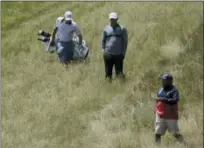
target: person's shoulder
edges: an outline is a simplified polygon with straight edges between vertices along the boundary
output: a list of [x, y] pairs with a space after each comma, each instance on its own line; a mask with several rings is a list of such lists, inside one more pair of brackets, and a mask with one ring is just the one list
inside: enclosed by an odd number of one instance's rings
[[126, 27], [122, 24], [118, 23], [118, 25], [117, 26], [121, 28], [121, 29]]
[[165, 88], [161, 87], [160, 87], [157, 92], [159, 95], [163, 90]]
[[57, 22], [62, 21], [64, 17], [58, 17], [56, 20]]
[[165, 88], [163, 87], [159, 87], [158, 90], [163, 90]]
[[119, 24], [121, 25], [119, 25], [122, 30], [127, 32], [127, 28], [123, 25]]
[[56, 20], [56, 24], [59, 24], [61, 22], [63, 22], [61, 21], [65, 18], [63, 17], [58, 17]]
[[78, 24], [76, 22], [72, 21], [72, 25], [73, 27], [77, 27], [78, 29]]
[[177, 87], [174, 85], [173, 86], [173, 90], [178, 92], [179, 91]]
[[74, 21], [72, 21], [72, 25], [78, 26], [76, 25], [78, 24]]
[[104, 28], [104, 30], [110, 29], [112, 27], [110, 25], [106, 25]]
[[111, 32], [112, 27], [109, 25], [107, 25], [105, 26], [103, 31], [107, 33], [110, 32]]
[[125, 28], [125, 26], [121, 24], [118, 25], [122, 28]]

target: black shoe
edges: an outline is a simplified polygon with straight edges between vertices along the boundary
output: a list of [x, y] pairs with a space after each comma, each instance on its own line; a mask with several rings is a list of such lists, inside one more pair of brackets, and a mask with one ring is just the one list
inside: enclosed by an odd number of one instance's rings
[[183, 135], [179, 134], [174, 135], [174, 137], [180, 142], [184, 142], [184, 140]]
[[161, 143], [161, 135], [157, 134], [155, 136], [155, 143], [158, 145], [162, 144]]
[[116, 77], [117, 78], [125, 81], [126, 79], [126, 78], [125, 74], [121, 73], [122, 74], [117, 74]]
[[105, 80], [109, 82], [110, 84], [112, 81], [112, 76], [105, 76]]

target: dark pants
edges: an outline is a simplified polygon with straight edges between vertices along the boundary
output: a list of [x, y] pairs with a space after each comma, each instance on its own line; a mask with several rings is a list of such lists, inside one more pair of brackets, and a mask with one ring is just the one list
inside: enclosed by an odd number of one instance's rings
[[123, 71], [123, 62], [124, 56], [122, 55], [104, 55], [105, 72], [106, 73], [105, 77], [108, 78], [112, 79], [110, 78], [112, 78], [112, 74], [113, 66], [115, 67], [116, 76], [122, 76], [122, 77], [124, 76]]
[[68, 42], [64, 42], [66, 43], [62, 42], [58, 42], [57, 45], [57, 49], [58, 55], [60, 62], [66, 64], [70, 61], [73, 60], [73, 56], [74, 50], [73, 52], [74, 48], [74, 45], [72, 41]]

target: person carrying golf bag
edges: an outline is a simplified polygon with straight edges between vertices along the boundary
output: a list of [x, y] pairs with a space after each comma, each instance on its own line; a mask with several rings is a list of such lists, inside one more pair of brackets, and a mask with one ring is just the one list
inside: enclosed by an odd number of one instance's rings
[[[64, 15], [64, 18], [60, 19], [58, 19], [52, 33], [50, 41], [50, 45], [53, 46], [56, 44], [58, 56], [61, 63], [66, 64], [72, 60], [73, 60], [74, 47], [73, 38], [73, 34], [76, 33], [76, 34], [79, 38], [79, 44], [81, 47], [82, 43], [82, 35], [78, 26], [72, 19], [72, 14], [70, 11], [66, 11]], [[57, 40], [55, 40], [55, 36], [57, 35]]]

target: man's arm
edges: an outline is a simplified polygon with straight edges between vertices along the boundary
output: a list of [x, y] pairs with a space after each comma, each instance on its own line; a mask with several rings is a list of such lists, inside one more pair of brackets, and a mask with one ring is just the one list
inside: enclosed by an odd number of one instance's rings
[[75, 32], [79, 38], [79, 44], [82, 45], [82, 43], [83, 37], [79, 28], [78, 25], [76, 25], [75, 30]]
[[164, 97], [161, 97], [160, 94], [161, 93], [163, 92], [163, 88], [160, 88], [157, 93], [157, 101], [161, 101], [165, 103], [168, 103], [168, 98]]
[[52, 32], [51, 35], [51, 40], [54, 41], [55, 40], [55, 36], [57, 31], [57, 27], [54, 27]]
[[179, 94], [178, 90], [175, 90], [170, 98], [168, 97], [158, 97], [158, 101], [159, 100], [165, 103], [170, 104], [174, 104], [178, 103], [179, 99]]
[[126, 28], [124, 28], [123, 31], [123, 44], [124, 48], [123, 46], [124, 50], [124, 57], [126, 54], [128, 43], [128, 32]]
[[168, 98], [168, 102], [177, 103], [179, 100], [179, 91], [177, 90], [175, 90], [172, 96], [172, 98]]
[[103, 50], [105, 49], [106, 39], [106, 33], [104, 29], [102, 36], [102, 38], [101, 47], [102, 45], [101, 50]]
[[157, 93], [157, 99], [155, 100], [160, 101], [164, 101], [168, 99], [164, 97], [160, 97], [160, 94], [163, 90], [163, 88], [160, 88]]
[[50, 45], [54, 45], [55, 36], [57, 32], [58, 26], [57, 28], [58, 22], [58, 18], [56, 21], [56, 24], [55, 24], [51, 33], [51, 35], [50, 39], [51, 37], [50, 41]]

